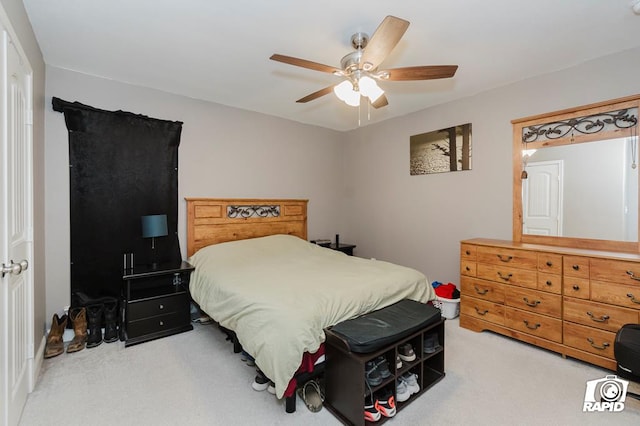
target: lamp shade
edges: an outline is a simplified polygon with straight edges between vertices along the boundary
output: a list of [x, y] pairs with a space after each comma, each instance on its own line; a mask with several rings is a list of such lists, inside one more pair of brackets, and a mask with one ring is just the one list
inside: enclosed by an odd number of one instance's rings
[[159, 237], [168, 235], [167, 222], [167, 217], [164, 213], [160, 215], [152, 215], [142, 216], [142, 238], [148, 238]]

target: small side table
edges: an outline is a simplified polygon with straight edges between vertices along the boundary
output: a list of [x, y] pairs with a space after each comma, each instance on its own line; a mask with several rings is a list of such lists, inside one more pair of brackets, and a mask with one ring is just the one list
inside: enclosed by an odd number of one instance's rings
[[190, 316], [190, 298], [187, 290], [190, 274], [195, 268], [186, 261], [170, 263], [162, 263], [155, 266], [147, 265], [137, 265], [132, 269], [128, 269], [123, 272], [123, 277], [120, 339], [125, 342], [125, 347], [150, 340], [175, 334], [193, 329]]
[[328, 247], [334, 250], [340, 251], [350, 256], [353, 256], [353, 249], [357, 246], [355, 245], [349, 244], [345, 244], [341, 243], [337, 246], [334, 242]]

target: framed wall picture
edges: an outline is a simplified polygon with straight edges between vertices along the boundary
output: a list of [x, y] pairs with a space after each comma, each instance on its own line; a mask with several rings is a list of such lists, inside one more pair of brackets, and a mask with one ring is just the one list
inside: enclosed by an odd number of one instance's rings
[[471, 170], [472, 160], [471, 123], [465, 124], [410, 136], [410, 175], [418, 175], [456, 171]]

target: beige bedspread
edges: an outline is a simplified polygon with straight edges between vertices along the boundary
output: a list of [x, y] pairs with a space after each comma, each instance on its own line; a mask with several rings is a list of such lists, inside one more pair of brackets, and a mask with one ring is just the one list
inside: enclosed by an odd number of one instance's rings
[[325, 339], [324, 328], [407, 298], [425, 302], [434, 298], [435, 294], [426, 277], [418, 271], [386, 262], [348, 256], [343, 253], [315, 245], [296, 237], [285, 235], [276, 235], [266, 237], [223, 243], [202, 248], [188, 260], [195, 268], [190, 284], [191, 295], [204, 311], [222, 326], [235, 331], [243, 349], [255, 357], [257, 366], [275, 383], [278, 398], [282, 397], [290, 380], [300, 365], [304, 351], [314, 353]]

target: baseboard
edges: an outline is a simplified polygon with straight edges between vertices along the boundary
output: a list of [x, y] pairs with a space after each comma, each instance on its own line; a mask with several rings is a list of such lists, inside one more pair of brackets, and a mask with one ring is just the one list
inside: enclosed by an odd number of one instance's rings
[[29, 371], [29, 393], [31, 393], [35, 388], [42, 366], [44, 358], [44, 354], [46, 343], [46, 335], [42, 337], [42, 338], [34, 355], [34, 358], [30, 360]]

